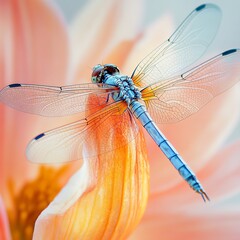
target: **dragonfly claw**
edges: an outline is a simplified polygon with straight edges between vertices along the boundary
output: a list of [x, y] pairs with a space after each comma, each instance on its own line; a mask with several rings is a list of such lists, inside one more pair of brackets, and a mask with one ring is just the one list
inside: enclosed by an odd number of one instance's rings
[[203, 189], [199, 190], [198, 192], [201, 196], [203, 199], [205, 203], [207, 199], [209, 202], [210, 200], [210, 199], [207, 194], [203, 191]]

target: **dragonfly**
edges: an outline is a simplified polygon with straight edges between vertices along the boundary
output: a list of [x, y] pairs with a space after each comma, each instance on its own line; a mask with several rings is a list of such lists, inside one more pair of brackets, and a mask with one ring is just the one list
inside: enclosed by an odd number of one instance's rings
[[[98, 64], [92, 70], [91, 83], [63, 86], [52, 86], [14, 83], [7, 86], [0, 91], [0, 100], [11, 107], [24, 112], [52, 117], [60, 117], [80, 113], [84, 114], [79, 120], [74, 122], [37, 135], [28, 145], [26, 151], [27, 158], [31, 161], [39, 163], [60, 163], [94, 157], [114, 150], [123, 146], [135, 139], [139, 131], [140, 125], [144, 127], [166, 157], [192, 189], [201, 195], [204, 201], [209, 200], [208, 196], [194, 173], [159, 129], [157, 124], [168, 123], [174, 123], [184, 119], [195, 113], [216, 96], [233, 86], [239, 80], [240, 66], [240, 49], [227, 50], [195, 67], [191, 65], [197, 61], [205, 52], [217, 33], [221, 18], [221, 10], [215, 4], [203, 4], [194, 9], [171, 36], [167, 41], [160, 45], [148, 55], [138, 64], [130, 77], [120, 74], [119, 68], [113, 64]], [[112, 144], [108, 142], [117, 137], [122, 139], [118, 144]], [[104, 129], [96, 144], [96, 130]], [[114, 126], [109, 121], [114, 121]]]

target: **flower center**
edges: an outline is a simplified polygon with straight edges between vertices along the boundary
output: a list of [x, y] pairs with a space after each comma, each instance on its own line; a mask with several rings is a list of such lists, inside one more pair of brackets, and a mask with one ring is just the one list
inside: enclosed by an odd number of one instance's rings
[[36, 178], [31, 181], [26, 182], [18, 192], [18, 193], [13, 192], [14, 187], [12, 182], [11, 187], [11, 192], [13, 199], [13, 208], [9, 210], [9, 217], [11, 230], [13, 239], [21, 240], [23, 239], [25, 240], [32, 239], [34, 224], [36, 220], [40, 213], [44, 210], [57, 194], [60, 190], [63, 184], [62, 180], [64, 171], [66, 173], [66, 167], [64, 167], [57, 169], [50, 167], [46, 167], [42, 166], [39, 168], [39, 172]]

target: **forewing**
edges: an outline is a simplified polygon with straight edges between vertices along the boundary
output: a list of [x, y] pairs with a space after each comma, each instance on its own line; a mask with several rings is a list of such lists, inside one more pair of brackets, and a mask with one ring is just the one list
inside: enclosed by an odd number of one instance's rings
[[[18, 83], [9, 85], [0, 91], [0, 100], [9, 106], [18, 110], [29, 113], [34, 114], [45, 116], [64, 116], [73, 114], [85, 111], [85, 109], [91, 110], [99, 106], [106, 104], [107, 98], [109, 93], [116, 91], [112, 88], [108, 88], [100, 87], [96, 84], [85, 84], [66, 86], [61, 87], [27, 84], [16, 84]], [[97, 96], [98, 100], [94, 102], [94, 104], [86, 106], [86, 104], [90, 95], [94, 95]]]
[[136, 85], [140, 87], [145, 87], [150, 84], [157, 82], [176, 75], [183, 71], [187, 67], [192, 64], [203, 55], [209, 45], [212, 41], [217, 32], [221, 17], [220, 9], [216, 5], [210, 4], [204, 4], [195, 9], [184, 21], [167, 41], [158, 47], [139, 63], [132, 75], [133, 80]]
[[126, 104], [123, 102], [119, 102], [110, 105], [98, 111], [94, 114], [87, 118], [41, 134], [34, 138], [29, 144], [27, 148], [27, 156], [30, 161], [40, 163], [61, 163], [75, 160], [79, 160], [84, 157], [89, 158], [112, 151], [125, 145], [130, 141], [131, 141], [135, 138], [138, 131], [138, 127], [127, 108]]
[[163, 83], [157, 83], [145, 88], [142, 92], [142, 96], [146, 103], [147, 108], [154, 120], [158, 123], [166, 123], [177, 122], [187, 117], [196, 112], [217, 95], [228, 89], [240, 80], [240, 49], [231, 49], [209, 60], [178, 77], [167, 80]]

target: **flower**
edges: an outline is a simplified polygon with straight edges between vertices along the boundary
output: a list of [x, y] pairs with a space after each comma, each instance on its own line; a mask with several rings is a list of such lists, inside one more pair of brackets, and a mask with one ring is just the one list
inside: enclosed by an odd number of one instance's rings
[[[81, 169], [76, 172], [57, 196], [41, 214], [36, 222], [33, 239], [83, 239], [112, 238], [121, 239], [130, 235], [138, 223], [147, 204], [148, 190], [148, 159], [150, 164], [151, 188], [150, 197], [145, 215], [140, 225], [130, 239], [143, 239], [149, 236], [156, 238], [173, 239], [188, 236], [193, 239], [197, 233], [188, 228], [187, 222], [197, 218], [199, 225], [205, 227], [200, 231], [206, 237], [209, 231], [204, 223], [209, 215], [205, 211], [205, 218], [200, 219], [199, 205], [204, 207], [198, 198], [182, 181], [168, 164], [166, 159], [147, 134], [148, 158], [147, 157], [142, 132], [128, 145], [94, 159], [84, 159]], [[0, 53], [2, 73], [1, 84], [5, 85], [14, 82], [44, 83], [50, 85], [74, 84], [86, 81], [91, 74], [88, 67], [100, 62], [109, 62], [117, 64], [123, 72], [130, 74], [139, 61], [152, 49], [170, 35], [172, 28], [170, 17], [165, 16], [144, 31], [139, 27], [142, 14], [142, 3], [138, 1], [105, 1], [102, 8], [102, 1], [92, 1], [86, 5], [70, 28], [70, 58], [68, 58], [68, 39], [64, 22], [54, 8], [44, 1], [31, 2], [26, 0], [19, 2], [13, 1], [3, 1], [2, 16], [9, 21], [4, 21], [6, 40], [1, 43], [1, 49], [6, 49]], [[217, 152], [236, 125], [239, 115], [239, 110], [235, 103], [239, 98], [236, 88], [213, 101], [200, 112], [178, 124], [161, 126], [164, 133], [183, 156], [198, 173], [208, 193], [208, 184], [216, 185], [212, 171], [208, 172], [207, 167], [212, 170], [219, 167], [220, 162], [211, 157]], [[42, 129], [38, 117], [30, 117], [1, 106], [1, 115], [3, 119], [1, 145], [1, 170], [4, 169], [4, 176], [1, 188], [6, 203], [11, 202], [6, 195], [7, 180], [12, 177], [12, 183], [21, 182], [19, 197], [23, 191], [27, 207], [34, 196], [42, 196], [45, 200], [50, 187], [47, 183], [52, 182], [56, 187], [53, 192], [58, 191], [65, 181], [61, 179], [61, 170], [34, 167], [23, 159], [23, 150], [31, 136], [46, 129], [46, 120]], [[219, 201], [219, 208], [208, 205], [219, 216], [218, 212], [224, 202]], [[67, 166], [63, 173], [65, 179], [69, 174], [69, 167], [73, 172], [74, 167]], [[231, 154], [232, 148], [227, 151], [230, 161], [236, 161]], [[211, 236], [216, 236], [215, 228], [211, 225]], [[122, 139], [113, 139], [112, 144], [117, 144]], [[130, 135], [135, 133], [126, 126]], [[19, 45], [25, 47], [25, 52], [21, 51]], [[220, 170], [219, 179], [225, 177]], [[49, 124], [49, 129], [56, 125], [56, 119], [53, 125]], [[52, 195], [42, 207], [46, 206], [52, 197]], [[14, 32], [20, 38], [12, 38]], [[8, 47], [9, 39], [13, 47]], [[171, 231], [173, 225], [177, 233]], [[49, 37], [40, 39], [39, 35]], [[51, 176], [57, 176], [53, 182]], [[224, 225], [224, 213], [221, 218]], [[234, 225], [233, 232], [238, 233]], [[187, 203], [184, 208], [180, 203]], [[156, 33], [162, 33], [159, 38]], [[110, 127], [115, 122], [109, 122]], [[96, 136], [101, 133], [96, 131]], [[229, 173], [235, 169], [229, 169]], [[14, 199], [18, 199], [13, 193]], [[227, 213], [229, 208], [225, 207]]]
[[[212, 156], [215, 154], [234, 128], [239, 118], [239, 110], [235, 103], [239, 99], [236, 86], [233, 90], [219, 97], [194, 116], [178, 124], [161, 126], [164, 132], [186, 159], [190, 159], [190, 165], [199, 172], [204, 169], [207, 170], [208, 164], [212, 162]], [[171, 212], [168, 202], [176, 196], [183, 194], [188, 198], [192, 199], [193, 206], [195, 202], [202, 206], [201, 199], [190, 190], [182, 180], [168, 164], [166, 159], [152, 142], [149, 136], [145, 135], [147, 140], [150, 165], [151, 191], [148, 206], [145, 215], [141, 223], [130, 239], [146, 239], [150, 237], [152, 239], [158, 239], [162, 236], [167, 238], [169, 236], [165, 232], [169, 232], [170, 227], [164, 231], [164, 221]], [[169, 16], [154, 24], [148, 29], [132, 41], [125, 42], [119, 46], [117, 46], [107, 59], [111, 59], [111, 62], [116, 63], [123, 66], [124, 72], [131, 72], [129, 66], [136, 66], [137, 62], [141, 59], [148, 53], [150, 49], [159, 44], [159, 39], [156, 38], [156, 32], [164, 32], [165, 40], [170, 33], [166, 29], [166, 25], [169, 26]], [[68, 205], [73, 193], [70, 194], [60, 194], [53, 202], [40, 216], [36, 224], [35, 231], [35, 236], [45, 236], [40, 234], [47, 231], [47, 227], [52, 223], [57, 224], [58, 228], [64, 229], [62, 233], [70, 234], [66, 226], [62, 226], [61, 222], [67, 223], [65, 214], [56, 213], [64, 204]], [[91, 7], [87, 8], [74, 23], [72, 30], [73, 37], [78, 43], [82, 37], [85, 37], [80, 33], [84, 32], [81, 27], [85, 22], [89, 22], [84, 18], [92, 19], [91, 11], [93, 12], [94, 6]], [[83, 231], [84, 224], [77, 224], [81, 239], [94, 238], [99, 239], [98, 231], [100, 223], [96, 229], [95, 224], [89, 224], [88, 230], [92, 235], [91, 226], [96, 230], [94, 237], [85, 234], [86, 227]], [[85, 196], [85, 193], [70, 209], [71, 212], [78, 212]], [[161, 216], [161, 209], [158, 205], [158, 201], [165, 195], [169, 197], [163, 203], [162, 207], [166, 213]], [[82, 70], [82, 61], [76, 61], [76, 67], [79, 63], [79, 71], [75, 74], [76, 79], [73, 83], [80, 78]], [[183, 213], [181, 218], [176, 220], [176, 224], [181, 231], [181, 222], [188, 218]], [[158, 222], [163, 223], [163, 227], [158, 230], [154, 228]], [[81, 49], [81, 45], [72, 44], [73, 49]], [[87, 197], [94, 196], [95, 191], [86, 193]], [[122, 52], [123, 46], [128, 48], [127, 55], [125, 51], [123, 56]], [[183, 209], [178, 204], [174, 203], [176, 209]], [[201, 176], [205, 187], [209, 184]], [[89, 211], [87, 207], [86, 215], [82, 216], [83, 222]], [[65, 187], [69, 189], [74, 180]], [[99, 216], [99, 211], [94, 212], [94, 216]], [[179, 185], [181, 185], [181, 191], [176, 191]], [[182, 237], [179, 232], [173, 236]], [[76, 214], [74, 219], [79, 223]], [[105, 33], [101, 28], [98, 32]], [[71, 224], [65, 224], [71, 229]], [[167, 219], [170, 224], [172, 219]], [[74, 176], [76, 183], [78, 178]], [[191, 203], [189, 199], [187, 207]], [[68, 192], [65, 188], [63, 193]], [[148, 229], [154, 230], [149, 233]], [[190, 237], [194, 235], [189, 232]], [[90, 14], [86, 16], [86, 11]], [[216, 106], [221, 105], [221, 109]], [[205, 128], [200, 128], [203, 124]], [[63, 196], [71, 195], [67, 198]], [[53, 229], [57, 229], [56, 224]], [[86, 39], [82, 42], [88, 42]], [[156, 214], [152, 213], [156, 210]], [[102, 47], [97, 47], [102, 50]], [[92, 50], [93, 54], [96, 51]], [[80, 37], [78, 38], [78, 31]], [[120, 55], [120, 62], [118, 58]], [[110, 62], [106, 60], [103, 62]], [[199, 136], [194, 138], [192, 136]]]

